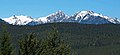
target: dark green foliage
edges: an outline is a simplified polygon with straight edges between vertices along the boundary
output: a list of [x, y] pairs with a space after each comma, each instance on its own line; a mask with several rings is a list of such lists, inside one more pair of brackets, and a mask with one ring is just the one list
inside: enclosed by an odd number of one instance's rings
[[19, 55], [38, 55], [40, 50], [40, 44], [42, 44], [38, 41], [33, 33], [30, 34], [23, 38], [19, 40]]
[[41, 42], [36, 39], [35, 35], [31, 34], [26, 36], [27, 37], [23, 37], [23, 38], [19, 40], [19, 54], [22, 55], [70, 55], [70, 48], [67, 44], [63, 43], [65, 42], [61, 40], [58, 34], [59, 34], [56, 28], [53, 28], [51, 32], [49, 33], [48, 37], [41, 41]]
[[2, 35], [0, 37], [0, 55], [14, 55], [15, 52], [14, 51], [13, 46], [11, 42], [11, 38], [8, 32], [7, 31], [5, 25], [3, 28]]
[[[57, 23], [57, 25], [56, 25], [60, 35], [61, 39], [62, 39], [68, 44], [71, 46], [72, 52], [76, 52], [77, 50], [78, 54], [73, 54], [76, 55], [113, 55], [111, 54], [115, 55], [118, 55], [120, 52], [119, 53], [120, 47], [120, 25], [109, 24], [105, 24], [97, 25], [90, 24], [86, 25], [88, 24], [71, 23]], [[55, 24], [50, 23], [52, 24], [48, 24], [33, 26], [16, 26], [8, 25], [8, 30], [10, 33], [12, 38], [13, 38], [12, 40], [15, 44], [16, 42], [21, 36], [21, 35], [25, 34], [29, 34], [29, 33], [33, 32], [37, 34], [38, 34], [37, 37], [39, 39], [45, 39], [47, 35], [46, 34], [46, 30], [49, 31], [51, 31], [51, 28], [49, 28]], [[0, 29], [1, 31], [1, 26]]]
[[69, 45], [65, 44], [66, 43], [62, 40], [61, 40], [58, 32], [56, 27], [52, 27], [52, 31], [49, 33], [47, 38], [42, 41], [42, 46], [43, 44], [42, 48], [43, 46], [43, 51], [40, 53], [43, 55], [70, 55], [70, 49]]

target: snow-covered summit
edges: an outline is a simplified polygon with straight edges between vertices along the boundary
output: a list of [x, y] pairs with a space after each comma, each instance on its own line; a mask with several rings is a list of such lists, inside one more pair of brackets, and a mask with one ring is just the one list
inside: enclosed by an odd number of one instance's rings
[[116, 24], [120, 24], [120, 20], [116, 19], [117, 18], [113, 18], [106, 16], [105, 16], [101, 14], [97, 13], [93, 11], [80, 11], [71, 16], [71, 19], [74, 19], [75, 22], [78, 22], [84, 24], [107, 24], [111, 23]]
[[25, 25], [33, 20], [30, 16], [22, 16], [24, 15], [16, 16], [14, 15], [8, 18], [4, 18], [2, 19], [10, 24], [17, 25]]
[[77, 12], [77, 14], [76, 18], [80, 16], [83, 18], [85, 15], [95, 14], [94, 13], [93, 11], [79, 11], [81, 12]]
[[66, 19], [68, 19], [69, 16], [64, 13], [64, 12], [60, 10], [56, 12], [47, 16], [47, 20], [49, 23], [54, 22], [61, 22]]

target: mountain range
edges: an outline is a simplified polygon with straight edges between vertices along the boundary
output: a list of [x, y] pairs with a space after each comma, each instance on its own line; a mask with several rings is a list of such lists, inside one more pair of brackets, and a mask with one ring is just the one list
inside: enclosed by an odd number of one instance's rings
[[8, 18], [3, 18], [1, 19], [8, 23], [14, 25], [36, 25], [48, 23], [61, 22], [73, 22], [83, 24], [120, 24], [120, 20], [116, 18], [114, 18], [107, 16], [97, 13], [96, 13], [93, 11], [80, 11], [75, 13], [74, 15], [70, 16], [66, 15], [63, 11], [60, 10], [56, 12], [47, 16], [38, 18], [33, 18], [30, 16], [24, 16], [22, 15], [18, 16], [14, 15]]

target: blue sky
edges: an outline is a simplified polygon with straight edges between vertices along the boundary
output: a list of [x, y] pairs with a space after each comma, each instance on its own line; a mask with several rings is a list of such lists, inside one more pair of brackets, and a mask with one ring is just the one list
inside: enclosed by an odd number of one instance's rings
[[89, 10], [91, 10], [95, 12], [100, 13], [104, 15], [106, 15], [112, 17], [116, 17], [120, 19], [120, 0], [0, 0], [0, 17], [9, 17], [13, 15], [24, 15], [33, 16], [31, 17], [36, 18], [46, 16], [59, 10], [61, 10], [65, 12], [65, 14], [70, 15], [72, 15], [78, 11]]

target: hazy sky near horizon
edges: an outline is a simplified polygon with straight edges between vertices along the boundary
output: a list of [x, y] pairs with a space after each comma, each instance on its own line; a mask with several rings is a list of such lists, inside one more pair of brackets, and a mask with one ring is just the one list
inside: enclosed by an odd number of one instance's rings
[[13, 15], [23, 15], [32, 16], [33, 18], [37, 18], [41, 17], [46, 16], [59, 10], [63, 10], [61, 11], [65, 12], [65, 14], [69, 15], [73, 15], [75, 13], [79, 11], [90, 10], [91, 10], [95, 12], [100, 13], [104, 15], [106, 15], [112, 17], [116, 17], [120, 19], [120, 0], [0, 0], [0, 17], [4, 18], [9, 17]]

